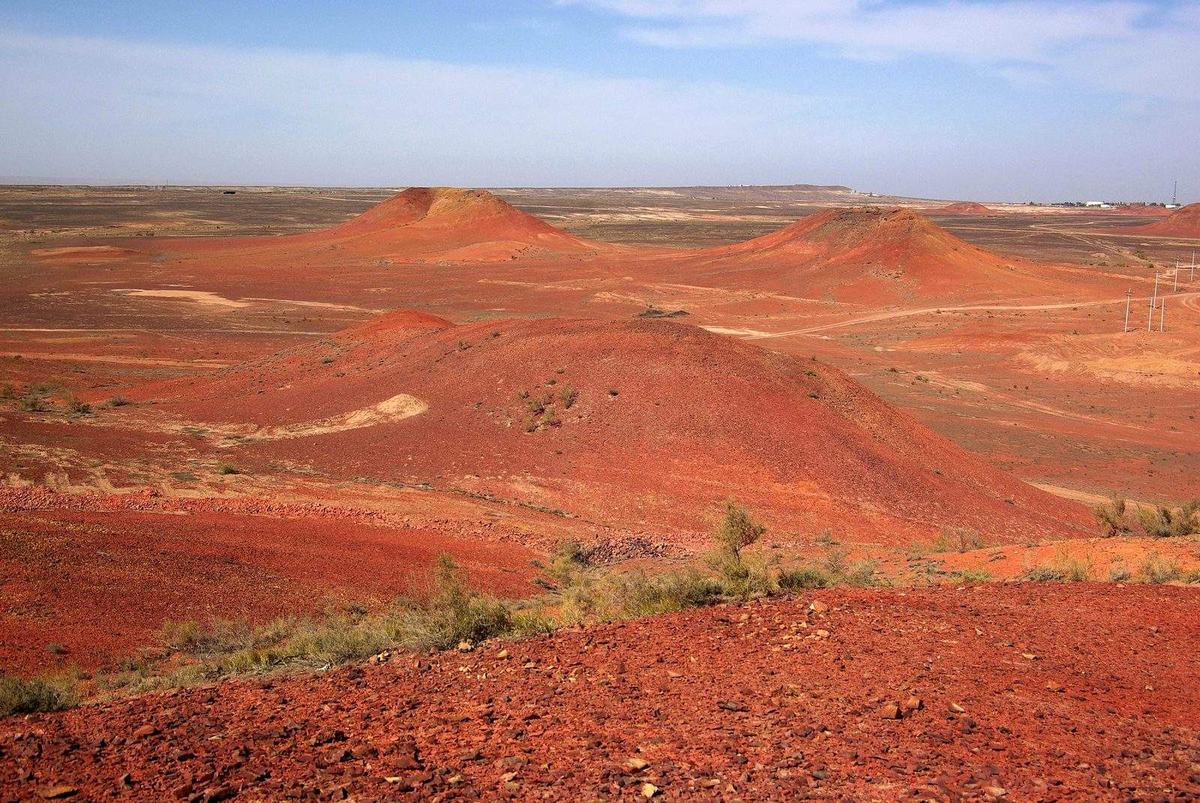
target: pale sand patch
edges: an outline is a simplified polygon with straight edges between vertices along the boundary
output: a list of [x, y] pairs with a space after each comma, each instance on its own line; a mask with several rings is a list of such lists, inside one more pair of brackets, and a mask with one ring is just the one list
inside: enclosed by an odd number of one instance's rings
[[759, 330], [736, 328], [723, 327], [719, 326], [706, 325], [701, 327], [706, 330], [713, 333], [753, 338], [770, 337], [771, 333]]
[[153, 289], [118, 289], [113, 292], [120, 292], [130, 296], [173, 299], [181, 299], [207, 305], [231, 308], [241, 308], [250, 306], [250, 302], [233, 300], [208, 291]]
[[429, 408], [425, 402], [408, 394], [399, 394], [374, 405], [318, 420], [262, 428], [249, 432], [238, 432], [233, 428], [214, 428], [228, 439], [220, 445], [228, 447], [251, 442], [268, 441], [307, 437], [346, 431], [396, 422], [426, 412]]

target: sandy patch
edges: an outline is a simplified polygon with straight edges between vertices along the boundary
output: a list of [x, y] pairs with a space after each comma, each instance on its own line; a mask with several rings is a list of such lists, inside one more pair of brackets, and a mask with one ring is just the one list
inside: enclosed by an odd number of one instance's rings
[[429, 409], [424, 401], [407, 394], [399, 394], [374, 405], [319, 420], [262, 428], [236, 438], [236, 442], [227, 442], [221, 445], [232, 446], [241, 443], [299, 438], [340, 432], [391, 423], [424, 413]]
[[229, 299], [212, 292], [204, 291], [161, 289], [118, 289], [113, 292], [120, 292], [130, 296], [184, 300], [206, 305], [230, 308], [241, 308], [250, 306], [249, 302]]

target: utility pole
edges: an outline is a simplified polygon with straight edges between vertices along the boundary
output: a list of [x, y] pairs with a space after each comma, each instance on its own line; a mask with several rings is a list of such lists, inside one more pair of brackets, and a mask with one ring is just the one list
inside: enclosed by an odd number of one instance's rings
[[1123, 333], [1128, 333], [1129, 329], [1129, 321], [1132, 289], [1127, 289], [1127, 299], [1124, 324]]
[[1153, 312], [1157, 303], [1157, 293], [1159, 278], [1159, 274], [1156, 272], [1154, 290], [1150, 303], [1149, 310], [1148, 326], [1147, 331], [1152, 333]]
[[1174, 272], [1174, 276], [1173, 277], [1174, 281], [1173, 292], [1178, 292], [1178, 279], [1179, 267], [1177, 266]]
[[1165, 332], [1165, 302], [1166, 298], [1165, 296], [1161, 303], [1160, 314], [1160, 333]]

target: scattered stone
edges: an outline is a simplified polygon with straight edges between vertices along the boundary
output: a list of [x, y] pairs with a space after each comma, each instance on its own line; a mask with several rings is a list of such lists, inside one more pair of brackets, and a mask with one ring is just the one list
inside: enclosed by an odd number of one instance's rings
[[919, 698], [915, 696], [909, 696], [904, 702], [901, 708], [906, 715], [917, 711], [923, 709], [923, 701]]
[[37, 794], [40, 798], [50, 800], [56, 800], [69, 798], [75, 796], [79, 790], [75, 787], [64, 785], [51, 785], [41, 787], [37, 790]]
[[649, 767], [649, 762], [644, 759], [637, 757], [631, 757], [625, 762], [625, 766], [630, 770], [634, 772], [639, 772]]
[[648, 799], [655, 797], [660, 791], [658, 787], [651, 783], [645, 782], [640, 786], [641, 795]]
[[1020, 656], [1028, 660], [1037, 660], [1038, 656], [1035, 654], [1027, 652], [1023, 652]]
[[826, 613], [829, 609], [828, 605], [818, 600], [813, 600], [809, 606], [809, 610], [817, 614]]
[[509, 653], [507, 649], [502, 649], [496, 653], [496, 658], [503, 660], [509, 658]]
[[138, 740], [144, 739], [158, 734], [158, 729], [149, 723], [138, 728], [132, 733], [131, 738]]
[[949, 710], [954, 713], [965, 713], [966, 709], [962, 706], [954, 701], [949, 704]]
[[473, 651], [474, 647], [473, 643], [467, 640], [463, 640], [458, 643], [457, 648], [458, 652], [468, 652]]
[[895, 720], [901, 718], [901, 709], [895, 702], [884, 705], [879, 712], [880, 718], [887, 720]]
[[1052, 692], [1060, 693], [1064, 691], [1064, 686], [1051, 681], [1046, 683], [1045, 686], [1046, 689]]

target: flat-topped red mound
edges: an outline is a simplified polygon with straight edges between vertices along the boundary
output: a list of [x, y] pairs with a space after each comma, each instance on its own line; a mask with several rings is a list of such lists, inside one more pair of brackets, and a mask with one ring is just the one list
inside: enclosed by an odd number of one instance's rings
[[240, 367], [143, 389], [137, 396], [163, 400], [156, 408], [228, 437], [229, 459], [301, 461], [332, 477], [373, 477], [487, 494], [631, 529], [650, 528], [667, 539], [706, 532], [722, 500], [736, 497], [785, 531], [811, 534], [826, 528], [868, 540], [893, 543], [927, 537], [943, 526], [971, 526], [999, 539], [1091, 531], [1086, 511], [1019, 482], [901, 414], [839, 371], [815, 361], [787, 356], [687, 325], [664, 321], [603, 322], [572, 320], [502, 321], [449, 327], [407, 314], [376, 321]]
[[1004, 257], [967, 243], [910, 209], [860, 207], [827, 210], [802, 218], [792, 225], [758, 238], [698, 253], [690, 259], [678, 259], [679, 274], [715, 283], [766, 289], [806, 297], [825, 297], [871, 305], [905, 302], [944, 302], [952, 300], [1050, 294], [1063, 286], [1052, 270], [1014, 258]]
[[1139, 226], [1119, 229], [1123, 233], [1132, 233], [1162, 236], [1170, 236], [1200, 239], [1200, 203], [1196, 203], [1174, 210], [1163, 219]]

